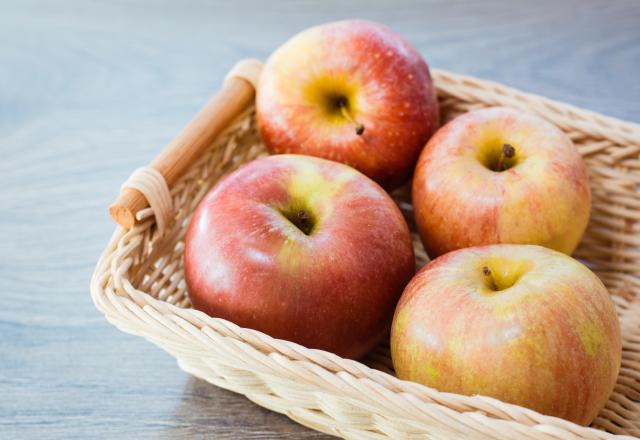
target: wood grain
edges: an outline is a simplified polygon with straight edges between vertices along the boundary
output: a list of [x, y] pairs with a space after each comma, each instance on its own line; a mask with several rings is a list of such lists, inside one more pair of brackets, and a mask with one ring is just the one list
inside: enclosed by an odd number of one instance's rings
[[259, 1], [210, 2], [200, 1], [16, 1], [0, 1], [0, 425], [0, 438], [325, 438], [242, 398], [187, 376], [178, 369], [173, 359], [147, 342], [117, 331], [95, 310], [88, 294], [88, 281], [97, 258], [114, 227], [105, 209], [132, 170], [149, 162], [163, 145], [167, 144], [220, 86], [225, 73], [241, 57], [263, 57], [295, 32], [316, 23], [357, 16], [385, 22], [413, 43], [432, 66], [479, 76], [629, 120], [640, 121], [640, 4], [636, 1], [572, 0], [539, 0], [535, 2], [467, 1], [374, 1], [271, 2], [265, 9]]

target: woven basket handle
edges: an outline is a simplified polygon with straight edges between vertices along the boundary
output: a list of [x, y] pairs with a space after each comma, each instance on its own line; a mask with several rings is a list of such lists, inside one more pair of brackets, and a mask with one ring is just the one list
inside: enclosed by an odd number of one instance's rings
[[236, 64], [226, 77], [222, 89], [216, 94], [209, 101], [187, 125], [163, 150], [148, 166], [136, 170], [122, 187], [119, 195], [109, 208], [110, 215], [117, 223], [126, 228], [132, 228], [139, 220], [137, 213], [148, 206], [153, 209], [159, 232], [169, 223], [173, 215], [172, 201], [169, 192], [172, 186], [184, 173], [193, 161], [204, 152], [231, 121], [250, 105], [254, 98], [257, 83], [262, 67], [260, 60], [246, 59]]

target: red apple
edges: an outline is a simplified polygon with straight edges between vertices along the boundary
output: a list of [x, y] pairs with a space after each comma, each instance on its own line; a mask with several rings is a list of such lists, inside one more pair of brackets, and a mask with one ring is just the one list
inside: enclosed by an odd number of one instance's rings
[[438, 125], [437, 100], [427, 64], [416, 50], [401, 37], [383, 25], [363, 20], [348, 20], [316, 26], [297, 34], [272, 54], [264, 66], [257, 93], [257, 116], [262, 140], [272, 153], [297, 153], [311, 155], [342, 162], [354, 167], [387, 188], [394, 187], [408, 180], [421, 149]]
[[614, 306], [602, 282], [589, 269], [570, 257], [544, 247], [529, 245], [492, 245], [454, 251], [436, 259], [423, 268], [406, 287], [395, 313], [391, 337], [391, 354], [396, 373], [400, 378], [415, 381], [442, 391], [469, 395], [482, 394], [585, 425], [591, 422], [606, 402], [614, 387], [621, 362], [620, 327]]
[[432, 137], [420, 155], [413, 181], [413, 202], [418, 229], [427, 253], [433, 258], [452, 250], [472, 246], [500, 243], [537, 244], [570, 254], [578, 244], [588, 223], [591, 204], [591, 197], [585, 163], [570, 139], [554, 125], [535, 115], [504, 107], [494, 107], [469, 112], [449, 122]]
[[189, 295], [194, 307], [211, 315], [232, 321], [241, 326], [256, 329], [275, 337], [296, 342], [309, 347], [331, 351], [345, 357], [358, 358], [371, 349], [388, 330], [395, 305], [404, 287], [414, 273], [415, 267], [412, 243], [407, 225], [399, 209], [381, 187], [354, 169], [336, 162], [300, 155], [276, 155], [249, 163], [219, 182], [202, 201], [195, 212], [187, 233], [184, 263]]

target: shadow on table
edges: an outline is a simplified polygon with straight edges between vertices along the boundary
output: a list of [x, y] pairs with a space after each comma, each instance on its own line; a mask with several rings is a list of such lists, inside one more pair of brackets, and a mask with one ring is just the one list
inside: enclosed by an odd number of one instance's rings
[[310, 430], [296, 423], [284, 416], [263, 408], [251, 402], [243, 396], [214, 386], [204, 381], [190, 376], [184, 389], [182, 398], [176, 411], [175, 418], [162, 434], [161, 438], [176, 438], [261, 439], [281, 438], [288, 439], [328, 439], [332, 437]]

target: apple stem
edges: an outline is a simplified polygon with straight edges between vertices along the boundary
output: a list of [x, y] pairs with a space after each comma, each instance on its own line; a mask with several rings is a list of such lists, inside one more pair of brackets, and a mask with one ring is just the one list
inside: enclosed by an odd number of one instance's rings
[[300, 210], [297, 214], [298, 219], [300, 228], [305, 234], [305, 235], [309, 235], [313, 225], [311, 223], [309, 214], [304, 210]]
[[505, 159], [509, 159], [514, 157], [516, 152], [514, 147], [511, 145], [507, 143], [506, 143], [502, 145], [502, 147], [500, 157], [498, 161], [497, 170], [498, 171], [503, 171], [507, 168], [504, 168], [504, 163]]
[[340, 99], [337, 103], [343, 117], [353, 125], [355, 129], [356, 134], [359, 136], [363, 134], [365, 129], [363, 124], [358, 123], [351, 115], [348, 110], [346, 101], [344, 99]]
[[490, 282], [490, 286], [492, 290], [497, 291], [499, 290], [492, 275], [492, 273], [488, 266], [483, 266], [483, 274], [488, 277]]

